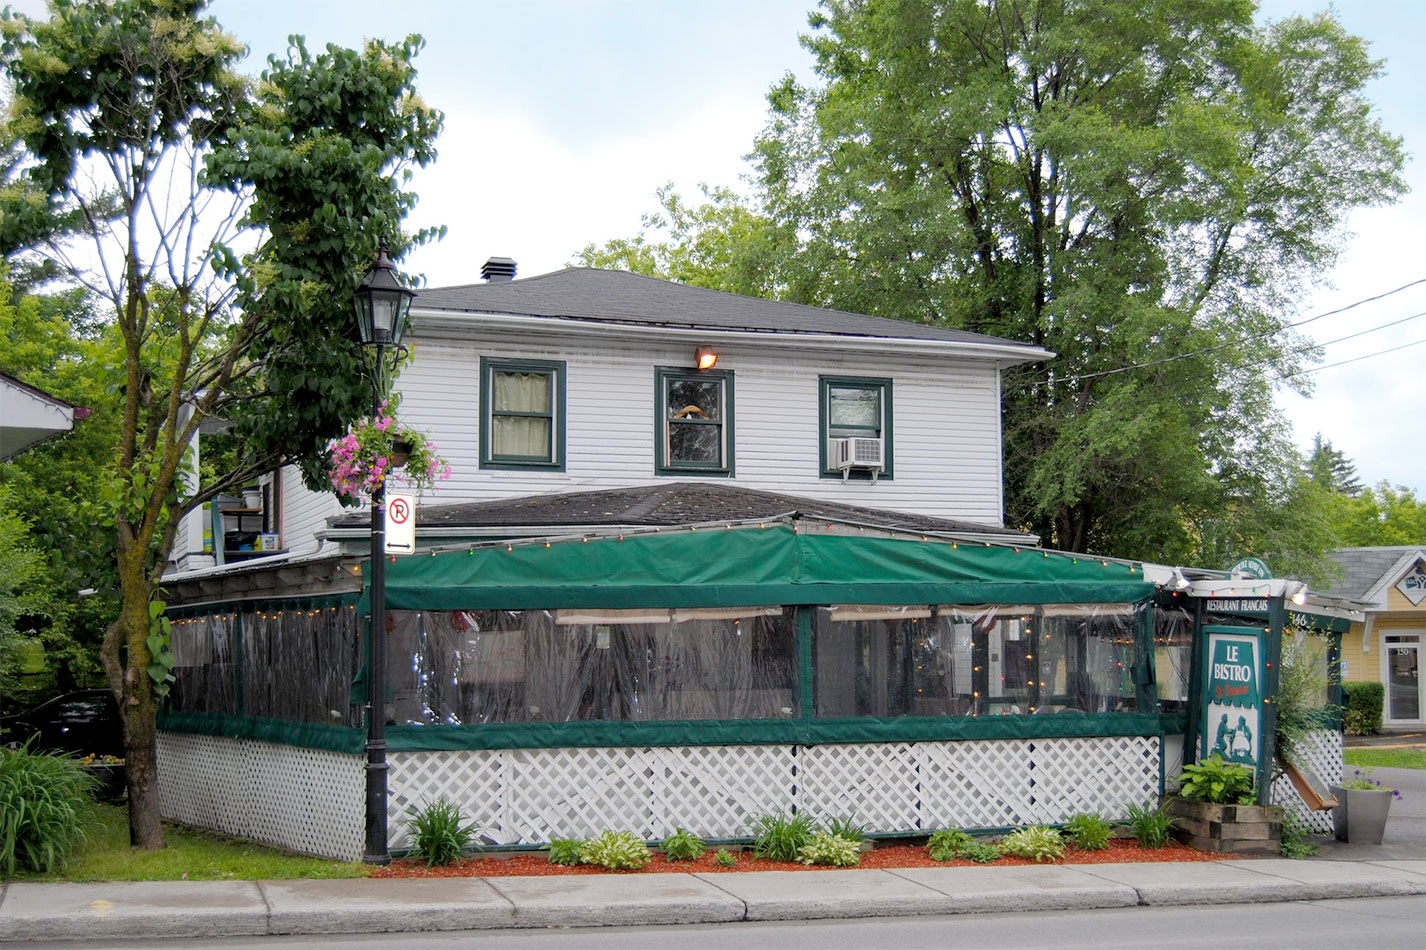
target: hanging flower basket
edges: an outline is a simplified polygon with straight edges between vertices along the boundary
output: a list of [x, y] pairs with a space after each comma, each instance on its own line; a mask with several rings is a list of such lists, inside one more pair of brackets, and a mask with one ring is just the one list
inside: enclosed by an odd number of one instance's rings
[[333, 491], [345, 499], [369, 498], [392, 478], [400, 485], [417, 489], [434, 488], [436, 481], [450, 478], [451, 468], [437, 453], [437, 445], [418, 430], [400, 424], [387, 404], [383, 404], [375, 417], [363, 418], [349, 427], [347, 434], [328, 443], [329, 468], [328, 475]]

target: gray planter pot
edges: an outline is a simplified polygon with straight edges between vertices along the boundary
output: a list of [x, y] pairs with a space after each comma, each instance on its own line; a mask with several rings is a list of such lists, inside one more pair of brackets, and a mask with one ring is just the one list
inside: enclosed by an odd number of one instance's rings
[[1381, 790], [1347, 789], [1332, 785], [1332, 791], [1339, 803], [1333, 810], [1334, 831], [1336, 839], [1355, 844], [1381, 845], [1393, 792]]

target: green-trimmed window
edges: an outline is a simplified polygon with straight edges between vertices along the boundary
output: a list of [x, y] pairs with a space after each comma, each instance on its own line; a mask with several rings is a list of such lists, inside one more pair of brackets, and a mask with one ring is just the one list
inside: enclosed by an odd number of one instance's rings
[[564, 469], [565, 425], [565, 362], [558, 361], [513, 360], [482, 358], [480, 397], [480, 466], [492, 469]]
[[657, 368], [655, 374], [656, 433], [656, 473], [661, 474], [693, 474], [732, 475], [734, 470], [733, 449], [733, 373], [723, 371], [700, 371], [677, 368]]
[[[888, 379], [856, 377], [821, 376], [819, 380], [820, 450], [820, 472], [823, 477], [842, 477], [842, 471], [834, 466], [831, 441], [837, 439], [856, 438], [881, 440], [883, 465], [877, 477], [888, 478], [893, 476], [892, 430], [892, 381]], [[848, 474], [853, 478], [871, 478], [871, 472], [866, 469], [853, 468]]]

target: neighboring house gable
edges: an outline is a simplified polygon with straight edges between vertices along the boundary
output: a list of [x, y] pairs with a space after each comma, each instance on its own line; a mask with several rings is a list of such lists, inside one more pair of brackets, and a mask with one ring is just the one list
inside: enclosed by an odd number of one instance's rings
[[1421, 654], [1426, 647], [1426, 597], [1426, 591], [1417, 586], [1426, 575], [1426, 545], [1348, 548], [1333, 552], [1332, 559], [1342, 569], [1343, 579], [1327, 594], [1348, 598], [1370, 605], [1364, 623], [1354, 623], [1350, 632], [1343, 637], [1342, 657], [1345, 664], [1344, 679], [1384, 683], [1386, 689], [1385, 720], [1388, 724], [1413, 726], [1426, 723], [1426, 686], [1420, 678]]

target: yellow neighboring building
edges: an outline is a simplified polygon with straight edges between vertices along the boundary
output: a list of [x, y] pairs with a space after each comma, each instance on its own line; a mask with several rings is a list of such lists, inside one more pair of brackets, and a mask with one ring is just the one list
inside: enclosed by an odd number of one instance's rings
[[1343, 680], [1366, 681], [1385, 683], [1384, 726], [1419, 726], [1425, 724], [1426, 697], [1420, 672], [1422, 647], [1426, 644], [1426, 545], [1340, 549], [1331, 556], [1344, 572], [1344, 580], [1326, 594], [1368, 604], [1365, 622], [1353, 624], [1342, 641]]

